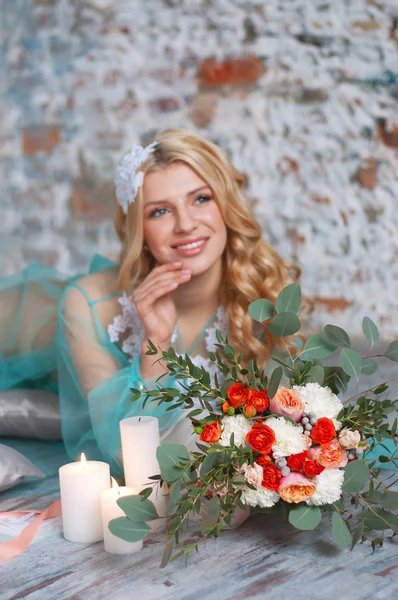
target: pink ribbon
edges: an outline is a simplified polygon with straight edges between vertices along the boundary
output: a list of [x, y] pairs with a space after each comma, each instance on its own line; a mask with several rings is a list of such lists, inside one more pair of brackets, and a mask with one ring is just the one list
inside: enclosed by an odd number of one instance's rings
[[59, 500], [54, 502], [47, 508], [42, 511], [38, 510], [7, 512], [0, 512], [0, 516], [12, 516], [17, 517], [32, 513], [37, 515], [24, 529], [19, 535], [12, 540], [0, 543], [0, 562], [6, 561], [18, 555], [28, 548], [35, 536], [41, 524], [44, 520], [61, 516], [61, 501]]

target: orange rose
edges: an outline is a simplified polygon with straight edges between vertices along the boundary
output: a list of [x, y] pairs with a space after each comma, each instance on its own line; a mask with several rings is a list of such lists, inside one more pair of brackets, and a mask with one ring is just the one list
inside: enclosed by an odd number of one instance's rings
[[274, 431], [266, 424], [255, 424], [246, 436], [246, 440], [250, 445], [253, 450], [262, 454], [267, 454], [271, 451], [272, 447], [276, 440]]
[[256, 408], [251, 404], [246, 404], [244, 408], [243, 409], [243, 413], [247, 418], [251, 418], [255, 416], [257, 411], [256, 412]]
[[269, 404], [269, 399], [267, 396], [267, 390], [251, 390], [250, 398], [250, 402], [253, 403], [257, 413], [264, 412], [268, 408]]
[[282, 478], [278, 490], [278, 492], [283, 500], [289, 503], [299, 503], [303, 501], [314, 494], [316, 487], [309, 479], [300, 473], [291, 473]]
[[203, 431], [200, 435], [200, 440], [207, 443], [217, 443], [221, 436], [221, 429], [218, 421], [216, 420], [210, 424], [206, 424], [203, 429]]
[[288, 416], [297, 422], [300, 420], [304, 410], [304, 405], [301, 399], [291, 390], [287, 388], [280, 388], [275, 395], [270, 401], [270, 408], [272, 412], [283, 415]]
[[268, 455], [263, 455], [263, 454], [257, 457], [255, 462], [259, 465], [263, 467], [267, 466], [271, 461], [272, 460], [270, 456]]
[[241, 383], [235, 383], [227, 389], [227, 393], [231, 406], [235, 408], [238, 408], [242, 406], [247, 402], [250, 397], [250, 389], [245, 386]]
[[340, 445], [337, 439], [334, 439], [327, 443], [309, 450], [311, 458], [319, 463], [326, 468], [338, 468], [346, 466], [348, 462], [347, 454]]
[[275, 491], [278, 489], [282, 476], [280, 471], [273, 464], [269, 464], [263, 468], [263, 477], [262, 486], [270, 490]]
[[296, 471], [301, 471], [302, 468], [305, 461], [309, 458], [309, 454], [308, 451], [305, 451], [300, 453], [291, 455], [287, 458], [287, 465], [291, 470]]
[[329, 442], [337, 436], [334, 424], [332, 420], [326, 417], [320, 417], [317, 421], [315, 425], [311, 431], [311, 438], [315, 443], [324, 444]]
[[316, 461], [312, 460], [306, 460], [303, 464], [302, 468], [304, 473], [309, 477], [314, 477], [320, 474], [325, 468], [325, 467], [320, 464]]
[[225, 401], [222, 406], [222, 409], [224, 413], [228, 413], [228, 408], [229, 410], [230, 404], [227, 402], [229, 401]]

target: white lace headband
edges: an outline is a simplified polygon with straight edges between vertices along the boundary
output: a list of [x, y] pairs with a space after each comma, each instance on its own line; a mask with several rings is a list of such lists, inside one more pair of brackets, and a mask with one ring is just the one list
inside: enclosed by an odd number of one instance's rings
[[144, 175], [142, 172], [136, 172], [139, 168], [152, 152], [158, 143], [155, 141], [144, 148], [141, 146], [134, 146], [130, 151], [126, 153], [120, 161], [116, 169], [114, 178], [116, 199], [122, 208], [124, 214], [126, 215], [128, 210], [129, 205], [133, 203], [139, 188], [143, 185]]

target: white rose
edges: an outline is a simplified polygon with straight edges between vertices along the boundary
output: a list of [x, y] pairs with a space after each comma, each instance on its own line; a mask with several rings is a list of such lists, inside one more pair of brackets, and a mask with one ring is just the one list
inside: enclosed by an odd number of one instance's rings
[[254, 466], [248, 466], [244, 473], [245, 480], [250, 484], [254, 486], [261, 486], [263, 479], [263, 468], [255, 462]]
[[361, 441], [361, 437], [359, 431], [355, 431], [345, 428], [339, 433], [339, 442], [342, 447], [346, 449], [351, 449], [358, 448], [359, 442]]

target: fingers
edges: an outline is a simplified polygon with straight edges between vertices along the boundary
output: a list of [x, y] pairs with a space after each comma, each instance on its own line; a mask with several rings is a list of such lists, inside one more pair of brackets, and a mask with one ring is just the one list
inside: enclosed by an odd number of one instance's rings
[[143, 301], [147, 304], [151, 295], [154, 290], [162, 293], [156, 295], [156, 300], [165, 294], [177, 288], [181, 284], [188, 282], [191, 277], [191, 271], [178, 271], [180, 272], [162, 273], [150, 281], [147, 281], [137, 288], [133, 294], [133, 300], [136, 304]]

